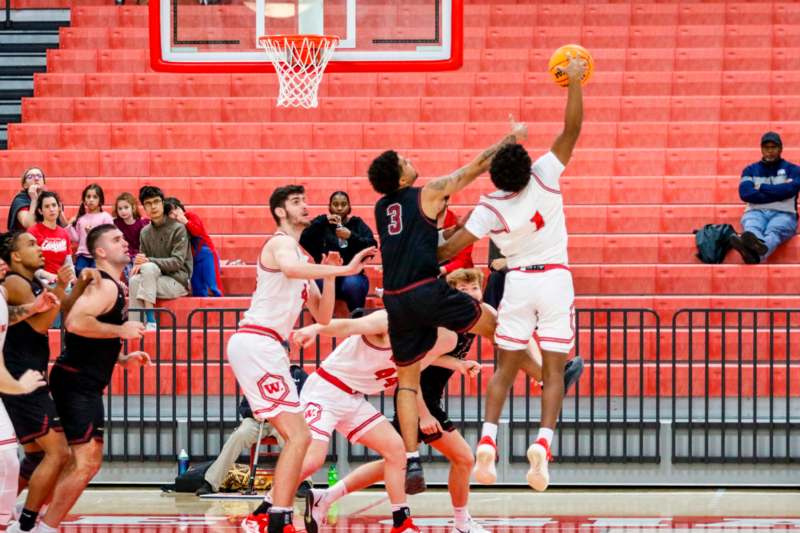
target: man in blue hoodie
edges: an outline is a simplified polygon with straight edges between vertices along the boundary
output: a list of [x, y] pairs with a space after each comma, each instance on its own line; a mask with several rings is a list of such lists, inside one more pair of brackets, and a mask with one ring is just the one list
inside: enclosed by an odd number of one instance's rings
[[797, 198], [800, 191], [800, 167], [783, 159], [781, 155], [783, 146], [780, 136], [774, 132], [767, 132], [762, 136], [761, 143], [762, 160], [748, 166], [743, 170], [739, 188], [739, 196], [747, 205], [741, 220], [744, 232], [740, 235], [731, 235], [730, 244], [743, 258], [746, 264], [757, 264], [763, 262], [781, 244], [795, 235], [798, 221]]

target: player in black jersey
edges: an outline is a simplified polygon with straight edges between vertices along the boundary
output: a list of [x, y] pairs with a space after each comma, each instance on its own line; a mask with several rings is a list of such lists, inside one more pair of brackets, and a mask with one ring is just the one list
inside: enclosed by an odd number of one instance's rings
[[419, 389], [420, 371], [419, 361], [434, 344], [439, 326], [458, 332], [470, 331], [488, 337], [493, 336], [496, 320], [492, 314], [482, 312], [480, 304], [472, 298], [449, 287], [444, 279], [439, 278], [437, 217], [444, 208], [446, 199], [466, 187], [487, 170], [493, 157], [502, 146], [524, 140], [527, 135], [526, 125], [512, 122], [511, 131], [504, 139], [481, 153], [474, 161], [449, 175], [432, 180], [421, 187], [415, 187], [417, 173], [410, 161], [391, 150], [384, 152], [371, 163], [368, 172], [370, 182], [375, 191], [383, 195], [376, 204], [375, 213], [381, 247], [383, 274], [384, 304], [388, 313], [390, 339], [398, 369], [399, 383], [397, 405], [403, 437], [408, 457], [406, 490], [410, 494], [421, 492], [425, 487], [417, 446], [418, 413], [416, 395]]
[[[50, 495], [54, 484], [69, 457], [69, 451], [48, 385], [44, 385], [27, 395], [3, 395], [3, 401], [13, 425], [19, 442], [23, 445], [25, 456], [20, 466], [20, 489], [27, 484], [29, 490], [18, 523], [11, 526], [11, 531], [29, 531], [34, 527], [39, 510]], [[44, 258], [35, 238], [27, 232], [10, 232], [0, 236], [0, 256], [10, 266], [4, 284], [10, 306], [32, 303], [46, 290], [34, 275], [44, 264]], [[6, 367], [16, 380], [29, 369], [46, 375], [49, 359], [49, 346], [48, 331], [59, 312], [59, 307], [55, 306], [46, 312], [35, 315], [8, 328], [3, 354]], [[75, 279], [71, 267], [67, 266], [59, 270], [54, 294], [61, 302], [61, 309], [66, 311], [80, 292], [66, 296], [66, 287]]]
[[37, 531], [47, 533], [56, 529], [100, 467], [102, 460], [104, 423], [103, 391], [108, 385], [117, 364], [131, 368], [149, 364], [149, 355], [140, 351], [122, 354], [122, 339], [140, 339], [146, 329], [141, 322], [129, 320], [124, 286], [120, 282], [124, 268], [129, 263], [128, 246], [121, 231], [110, 223], [94, 227], [87, 236], [87, 247], [95, 261], [99, 274], [75, 302], [65, 320], [66, 333], [64, 350], [54, 365], [50, 375], [51, 389], [72, 454], [55, 487], [52, 501]]

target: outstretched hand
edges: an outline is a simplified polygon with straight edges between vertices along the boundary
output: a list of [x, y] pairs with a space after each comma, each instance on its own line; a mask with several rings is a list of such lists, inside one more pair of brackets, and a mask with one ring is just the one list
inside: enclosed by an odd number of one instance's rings
[[365, 265], [377, 252], [377, 248], [373, 246], [374, 247], [368, 247], [356, 254], [347, 266], [350, 271], [348, 275], [358, 274], [362, 271]]
[[46, 312], [60, 305], [60, 299], [53, 293], [45, 291], [35, 298], [33, 303], [32, 314], [38, 314]]
[[515, 141], [518, 143], [526, 139], [528, 135], [528, 131], [527, 124], [522, 122], [516, 122], [512, 114], [509, 114], [509, 119], [511, 127], [511, 135], [515, 136]]
[[302, 348], [307, 348], [313, 344], [318, 336], [319, 324], [313, 324], [308, 326], [292, 331], [290, 335], [290, 342]]
[[557, 66], [557, 71], [566, 75], [570, 81], [576, 80], [581, 81], [588, 67], [588, 63], [584, 60], [572, 54], [572, 52], [567, 52], [566, 55], [568, 59], [568, 63], [565, 67], [561, 66]]

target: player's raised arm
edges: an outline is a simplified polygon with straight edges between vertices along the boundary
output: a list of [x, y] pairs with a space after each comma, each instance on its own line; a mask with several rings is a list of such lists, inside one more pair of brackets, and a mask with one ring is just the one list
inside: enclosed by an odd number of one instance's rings
[[562, 164], [566, 166], [569, 161], [580, 134], [583, 120], [583, 101], [581, 80], [587, 67], [586, 62], [576, 57], [571, 57], [568, 65], [561, 70], [566, 73], [569, 79], [567, 103], [565, 113], [565, 121], [564, 128], [559, 136], [555, 140], [551, 148], [552, 153], [557, 157]]
[[356, 254], [348, 265], [335, 266], [302, 262], [297, 255], [297, 242], [287, 236], [276, 236], [271, 239], [264, 248], [261, 255], [262, 263], [268, 266], [275, 265], [286, 277], [296, 279], [317, 279], [321, 278], [345, 276], [356, 274], [363, 270], [364, 263], [376, 253], [376, 247], [369, 247]]
[[421, 195], [422, 206], [425, 214], [434, 219], [442, 209], [445, 198], [465, 188], [476, 179], [479, 175], [488, 170], [490, 162], [499, 149], [508, 144], [524, 140], [527, 136], [527, 126], [523, 123], [514, 122], [512, 116], [510, 133], [498, 142], [485, 150], [475, 158], [472, 162], [448, 175], [437, 178], [429, 182], [422, 188]]
[[[324, 278], [322, 291], [314, 282], [308, 284], [308, 297], [306, 303], [307, 308], [318, 324], [328, 324], [332, 318], [335, 305], [335, 278]], [[341, 266], [343, 262], [338, 252], [332, 252], [329, 254], [323, 254], [321, 264], [326, 265]]]
[[291, 337], [292, 341], [304, 347], [311, 345], [318, 335], [343, 338], [353, 335], [385, 335], [388, 331], [388, 317], [384, 309], [356, 319], [333, 319], [327, 325], [314, 324], [293, 331]]

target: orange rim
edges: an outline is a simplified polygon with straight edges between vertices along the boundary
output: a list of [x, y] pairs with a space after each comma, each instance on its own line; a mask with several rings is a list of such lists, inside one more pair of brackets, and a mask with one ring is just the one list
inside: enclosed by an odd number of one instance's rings
[[258, 37], [259, 44], [262, 44], [267, 41], [271, 42], [275, 45], [280, 46], [287, 42], [295, 44], [302, 44], [303, 41], [306, 40], [316, 47], [324, 44], [331, 43], [334, 45], [338, 45], [340, 39], [338, 36], [330, 35], [298, 34], [293, 35], [269, 35]]

